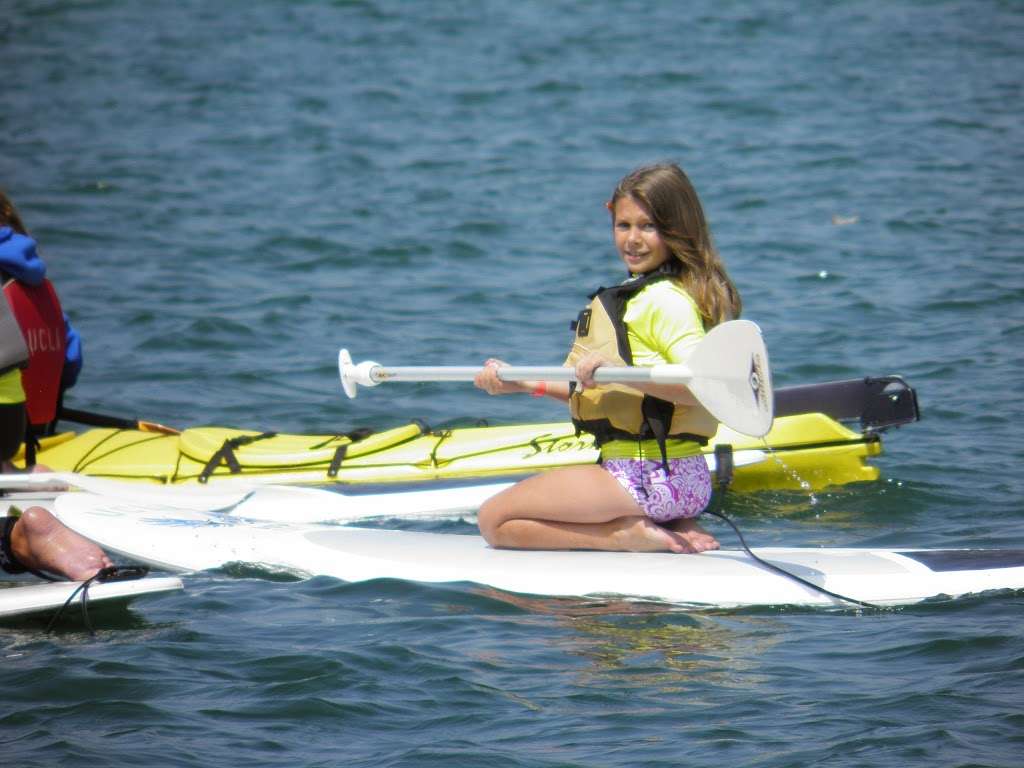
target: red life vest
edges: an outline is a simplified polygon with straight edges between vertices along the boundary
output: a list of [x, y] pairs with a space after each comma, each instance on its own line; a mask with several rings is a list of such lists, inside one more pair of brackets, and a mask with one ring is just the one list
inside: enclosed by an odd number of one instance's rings
[[66, 329], [61, 306], [55, 290], [49, 280], [44, 279], [38, 286], [29, 286], [16, 280], [8, 280], [3, 289], [12, 311], [23, 333], [30, 355], [27, 367], [22, 370], [22, 384], [25, 392], [28, 420], [33, 425], [47, 424], [55, 419], [60, 392], [60, 383], [65, 360], [66, 340]]

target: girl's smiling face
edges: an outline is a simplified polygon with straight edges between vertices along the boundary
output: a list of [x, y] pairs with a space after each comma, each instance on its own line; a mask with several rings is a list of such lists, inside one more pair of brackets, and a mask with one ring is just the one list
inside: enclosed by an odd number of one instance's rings
[[645, 209], [629, 196], [623, 196], [616, 201], [612, 209], [614, 241], [617, 249], [629, 272], [635, 274], [646, 273], [658, 268], [668, 260], [670, 253], [657, 228]]

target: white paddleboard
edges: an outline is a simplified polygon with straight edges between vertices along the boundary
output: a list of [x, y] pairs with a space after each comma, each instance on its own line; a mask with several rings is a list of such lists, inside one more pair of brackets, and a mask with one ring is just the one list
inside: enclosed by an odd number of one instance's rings
[[[433, 583], [472, 582], [512, 592], [548, 596], [619, 596], [695, 606], [735, 607], [777, 605], [833, 606], [846, 604], [762, 567], [742, 551], [718, 551], [695, 555], [596, 552], [492, 550], [479, 536], [246, 521], [229, 515], [194, 510], [142, 509], [120, 500], [79, 493], [57, 497], [53, 509], [63, 522], [111, 551], [162, 569], [188, 571], [215, 568], [238, 561], [303, 575], [326, 575], [353, 582], [384, 578]], [[923, 550], [767, 548], [756, 550], [759, 556], [828, 590], [877, 605], [902, 605], [942, 596], [954, 597], [993, 590], [1024, 589], [1024, 550]]]
[[[514, 484], [509, 482], [371, 493], [351, 493], [304, 486], [262, 485], [240, 490], [206, 486], [186, 487], [149, 486], [103, 479], [83, 478], [84, 489], [142, 511], [160, 509], [168, 511], [191, 510], [249, 519], [298, 523], [327, 522], [348, 522], [390, 516], [437, 519], [475, 513], [486, 500]], [[51, 509], [55, 497], [69, 494], [45, 494], [38, 492], [13, 492], [1, 500], [23, 509], [36, 504]]]
[[[57, 582], [35, 583], [11, 582], [9, 586], [0, 586], [0, 618], [16, 616], [61, 608], [76, 589], [81, 586], [81, 582]], [[92, 583], [88, 589], [88, 605], [114, 602], [127, 603], [142, 596], [183, 589], [182, 581], [176, 577], [148, 577], [130, 580]], [[82, 598], [81, 591], [67, 608], [80, 607]]]

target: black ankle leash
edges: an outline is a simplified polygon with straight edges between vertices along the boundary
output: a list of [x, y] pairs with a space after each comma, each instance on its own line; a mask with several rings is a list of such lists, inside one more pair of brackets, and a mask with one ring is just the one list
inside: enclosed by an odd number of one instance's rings
[[95, 583], [103, 583], [117, 581], [138, 579], [148, 574], [150, 568], [143, 566], [109, 566], [99, 570], [96, 574], [84, 581], [72, 592], [63, 605], [53, 616], [45, 629], [45, 633], [48, 635], [65, 610], [72, 602], [80, 592], [83, 621], [91, 636], [95, 636], [95, 631], [88, 614], [89, 588]]
[[724, 498], [727, 488], [732, 480], [734, 468], [732, 445], [716, 445], [714, 454], [716, 461], [715, 476], [718, 486], [716, 509], [712, 510], [708, 509], [704, 513], [722, 520], [728, 524], [736, 534], [745, 553], [759, 564], [770, 570], [804, 585], [818, 592], [839, 600], [866, 608], [883, 609], [884, 607], [836, 593], [786, 570], [755, 555], [748, 546], [742, 533], [732, 520], [721, 511], [724, 505]]

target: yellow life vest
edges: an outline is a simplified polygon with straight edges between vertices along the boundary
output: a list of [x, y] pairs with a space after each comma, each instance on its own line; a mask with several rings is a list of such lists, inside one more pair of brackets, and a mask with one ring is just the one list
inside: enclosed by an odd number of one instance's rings
[[[577, 431], [594, 434], [596, 447], [612, 440], [657, 440], [665, 457], [665, 441], [669, 439], [689, 440], [705, 445], [718, 428], [718, 421], [702, 406], [684, 406], [651, 396], [624, 385], [604, 384], [597, 387], [583, 390], [572, 387], [570, 398], [570, 413]], [[598, 352], [610, 360], [612, 365], [632, 365], [633, 361], [623, 318], [627, 303], [644, 288], [659, 280], [670, 279], [671, 275], [662, 272], [635, 279], [609, 289], [599, 289], [573, 325], [577, 335], [564, 365], [572, 366], [587, 353]]]

